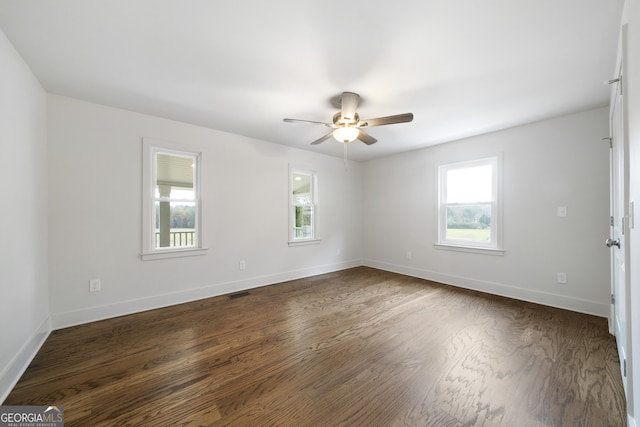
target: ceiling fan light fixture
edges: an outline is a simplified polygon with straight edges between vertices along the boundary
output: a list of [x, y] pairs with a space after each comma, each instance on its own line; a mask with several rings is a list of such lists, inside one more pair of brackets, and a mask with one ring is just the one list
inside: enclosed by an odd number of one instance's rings
[[340, 142], [347, 143], [351, 142], [358, 138], [360, 132], [358, 128], [350, 127], [339, 127], [333, 131], [333, 136], [336, 140]]

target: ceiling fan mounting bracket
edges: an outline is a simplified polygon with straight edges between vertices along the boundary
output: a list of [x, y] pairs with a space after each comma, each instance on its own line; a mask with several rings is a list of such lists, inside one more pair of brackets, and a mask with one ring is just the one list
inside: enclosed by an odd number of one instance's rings
[[[344, 92], [341, 93], [336, 95], [329, 98], [329, 105], [333, 108], [337, 109], [341, 109], [342, 107], [342, 100], [343, 94]], [[359, 101], [358, 106], [361, 107], [365, 105], [366, 107], [368, 98], [365, 98], [359, 97]]]

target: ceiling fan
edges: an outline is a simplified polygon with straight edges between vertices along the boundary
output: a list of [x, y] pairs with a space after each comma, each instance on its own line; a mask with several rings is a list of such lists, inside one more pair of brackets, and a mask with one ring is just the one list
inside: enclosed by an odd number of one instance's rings
[[368, 145], [375, 144], [378, 140], [365, 133], [363, 129], [369, 127], [393, 124], [409, 122], [413, 121], [413, 113], [407, 113], [365, 120], [361, 120], [356, 110], [360, 99], [358, 94], [351, 92], [343, 92], [340, 98], [340, 103], [341, 111], [335, 114], [331, 123], [307, 120], [303, 120], [287, 118], [283, 119], [284, 122], [299, 122], [323, 125], [334, 129], [322, 137], [311, 143], [311, 145], [316, 145], [321, 143], [333, 136], [336, 140], [345, 144], [358, 139]]

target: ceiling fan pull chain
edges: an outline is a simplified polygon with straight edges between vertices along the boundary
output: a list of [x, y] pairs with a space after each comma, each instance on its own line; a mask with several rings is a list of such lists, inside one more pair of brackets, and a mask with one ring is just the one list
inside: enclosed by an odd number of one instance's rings
[[348, 155], [348, 147], [347, 149], [348, 144], [347, 143], [343, 143], [344, 149], [343, 147], [344, 159], [344, 163], [345, 171], [347, 171], [348, 167], [347, 159]]

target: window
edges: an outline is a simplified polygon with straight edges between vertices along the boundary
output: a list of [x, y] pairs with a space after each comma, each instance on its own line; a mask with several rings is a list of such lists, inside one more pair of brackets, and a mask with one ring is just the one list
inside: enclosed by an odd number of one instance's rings
[[162, 141], [145, 139], [144, 143], [143, 224], [143, 259], [151, 259], [202, 254], [202, 236], [200, 222], [201, 217], [200, 182], [201, 152], [190, 151], [181, 146]]
[[500, 215], [500, 191], [499, 180], [501, 164], [500, 156], [485, 159], [439, 166], [439, 203], [438, 226], [438, 244], [446, 246], [493, 250], [501, 250]]
[[317, 177], [315, 171], [296, 169], [291, 169], [290, 174], [290, 232], [289, 243], [313, 242], [317, 242], [316, 227]]

